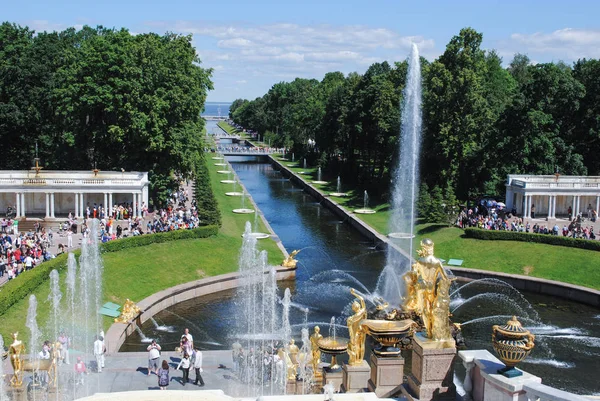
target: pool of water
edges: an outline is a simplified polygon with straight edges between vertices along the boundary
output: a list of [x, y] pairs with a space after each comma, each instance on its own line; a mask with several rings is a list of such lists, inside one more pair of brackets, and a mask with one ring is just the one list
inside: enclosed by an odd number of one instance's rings
[[[349, 305], [352, 299], [349, 289], [354, 287], [362, 292], [372, 291], [385, 264], [385, 254], [354, 230], [264, 162], [248, 162], [240, 158], [232, 166], [288, 251], [300, 249], [296, 281], [280, 281], [278, 296], [283, 297], [284, 288], [290, 288], [293, 302], [290, 317], [294, 337], [299, 343], [301, 327], [319, 325], [323, 334], [327, 335], [331, 316], [336, 317], [337, 335], [346, 336], [345, 321], [349, 313]], [[600, 391], [596, 378], [587, 373], [600, 369], [600, 310], [560, 299], [532, 294], [521, 295], [503, 284], [494, 281], [454, 287], [452, 299], [453, 321], [466, 323], [463, 332], [469, 348], [492, 350], [490, 341], [492, 324], [505, 324], [511, 314], [517, 314], [537, 336], [537, 345], [528, 360], [519, 366], [525, 370], [543, 378], [543, 383], [562, 389], [583, 394], [594, 394]], [[240, 314], [234, 291], [227, 291], [181, 303], [157, 314], [154, 322], [145, 322], [141, 332], [148, 338], [156, 338], [165, 349], [175, 348], [185, 327], [189, 327], [196, 343], [205, 349], [229, 349], [235, 338], [233, 327]], [[147, 347], [139, 333], [133, 333], [122, 347], [121, 351], [140, 351]]]

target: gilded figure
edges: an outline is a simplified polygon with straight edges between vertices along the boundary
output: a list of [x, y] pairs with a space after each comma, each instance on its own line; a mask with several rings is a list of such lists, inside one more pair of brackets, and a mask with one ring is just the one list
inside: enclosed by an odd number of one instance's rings
[[282, 267], [294, 268], [296, 267], [297, 261], [294, 257], [301, 251], [299, 250], [293, 250], [288, 256], [282, 263]]
[[351, 289], [351, 294], [357, 298], [352, 304], [352, 309], [354, 313], [347, 320], [347, 324], [349, 332], [349, 339], [347, 352], [349, 356], [349, 365], [353, 366], [360, 365], [364, 359], [365, 347], [365, 338], [366, 334], [361, 325], [361, 321], [367, 318], [367, 310], [364, 298], [357, 293], [354, 289]]
[[315, 325], [314, 329], [314, 333], [310, 336], [312, 358], [311, 362], [313, 370], [314, 377], [319, 377], [320, 373], [318, 370], [318, 366], [321, 360], [321, 352], [318, 343], [324, 336], [320, 334], [320, 327]]
[[12, 333], [13, 342], [9, 348], [9, 353], [12, 367], [14, 372], [12, 377], [10, 381], [11, 386], [15, 387], [19, 387], [22, 385], [23, 377], [23, 362], [21, 354], [25, 353], [25, 347], [21, 340], [18, 339], [18, 332], [14, 332], [16, 333]]
[[413, 310], [421, 317], [428, 338], [440, 341], [452, 339], [449, 327], [449, 287], [452, 281], [447, 275], [440, 260], [433, 255], [434, 243], [429, 239], [424, 239], [421, 243], [421, 248], [417, 251], [420, 257], [411, 267], [410, 271], [404, 275], [404, 280], [407, 286], [406, 290], [405, 309]]

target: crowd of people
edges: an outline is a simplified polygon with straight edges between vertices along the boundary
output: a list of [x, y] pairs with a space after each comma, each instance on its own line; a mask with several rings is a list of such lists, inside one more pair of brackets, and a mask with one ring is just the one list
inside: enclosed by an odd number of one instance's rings
[[521, 217], [515, 216], [511, 213], [503, 213], [494, 209], [491, 210], [477, 206], [473, 208], [464, 208], [459, 214], [456, 225], [462, 228], [473, 227], [488, 230], [495, 230], [519, 232], [542, 234], [552, 235], [593, 240], [597, 239], [593, 225], [584, 225], [585, 219], [582, 213], [573, 218], [568, 224], [562, 224], [562, 228], [557, 221], [552, 225], [539, 224], [538, 222], [530, 221]]
[[85, 211], [86, 218], [81, 224], [71, 212], [55, 232], [50, 228], [46, 229], [41, 223], [35, 222], [32, 232], [23, 232], [19, 230], [19, 220], [11, 218], [0, 218], [0, 278], [7, 276], [7, 280], [13, 280], [24, 272], [32, 269], [40, 264], [74, 248], [74, 242], [75, 234], [80, 233], [83, 238], [87, 238], [91, 234], [88, 222], [91, 218], [99, 219], [99, 239], [103, 242], [133, 236], [185, 229], [192, 229], [200, 226], [195, 200], [190, 201], [190, 196], [185, 188], [181, 188], [173, 193], [166, 208], [160, 209], [150, 214], [145, 204], [141, 205], [142, 217], [133, 217], [133, 204], [125, 203], [114, 205], [110, 212], [101, 205], [88, 204]]
[[270, 346], [255, 350], [254, 348], [245, 349], [239, 342], [235, 342], [232, 347], [233, 370], [242, 382], [252, 384], [268, 383], [273, 382], [280, 384], [284, 384], [286, 377], [286, 364], [282, 352], [284, 345], [280, 342], [275, 342]]

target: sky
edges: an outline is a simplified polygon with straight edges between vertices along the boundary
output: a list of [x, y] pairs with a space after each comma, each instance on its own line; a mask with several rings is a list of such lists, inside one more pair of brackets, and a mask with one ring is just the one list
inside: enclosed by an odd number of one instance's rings
[[570, 63], [580, 58], [600, 58], [600, 1], [518, 0], [463, 0], [381, 0], [361, 1], [297, 0], [264, 1], [140, 0], [27, 0], [5, 2], [0, 19], [28, 26], [37, 31], [61, 30], [71, 26], [80, 27], [84, 25], [124, 28], [135, 34], [147, 32], [191, 34], [203, 67], [213, 69], [214, 90], [209, 93], [207, 101], [230, 102], [237, 98], [253, 99], [262, 96], [277, 82], [290, 81], [297, 77], [322, 79], [326, 72], [334, 71], [363, 73], [372, 63], [383, 61], [394, 62], [406, 59], [412, 43], [416, 43], [424, 57], [432, 61], [443, 52], [447, 43], [464, 27], [471, 27], [483, 33], [483, 49], [496, 49], [507, 65], [516, 53], [527, 54], [534, 63], [558, 61]]

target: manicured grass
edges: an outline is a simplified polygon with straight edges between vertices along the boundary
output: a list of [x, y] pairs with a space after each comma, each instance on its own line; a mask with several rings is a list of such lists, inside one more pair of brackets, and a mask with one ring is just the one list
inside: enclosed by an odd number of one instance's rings
[[[421, 239], [430, 238], [435, 242], [435, 255], [443, 259], [460, 259], [464, 261], [462, 267], [516, 274], [526, 274], [536, 277], [580, 285], [600, 290], [600, 252], [553, 245], [511, 241], [489, 241], [465, 238], [462, 229], [441, 224], [421, 224], [416, 226], [416, 236], [413, 247], [416, 250]], [[355, 215], [383, 235], [389, 234], [388, 223], [391, 213], [389, 204], [370, 201], [369, 208], [376, 210], [376, 214]], [[343, 192], [348, 193], [346, 197], [329, 197], [349, 211], [364, 207], [364, 191], [341, 187]], [[316, 168], [289, 167], [290, 162], [280, 161], [297, 175], [301, 171], [310, 172], [310, 175], [298, 175], [308, 183], [316, 179]], [[311, 184], [324, 194], [336, 191], [336, 180], [325, 177], [329, 184]]]

